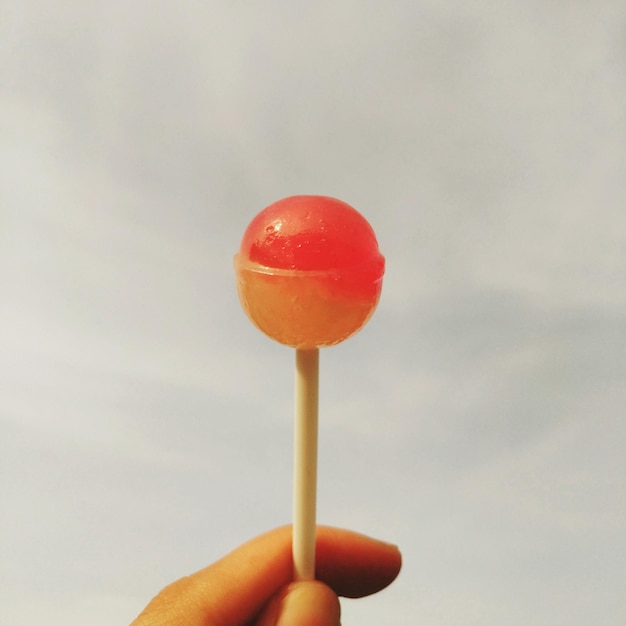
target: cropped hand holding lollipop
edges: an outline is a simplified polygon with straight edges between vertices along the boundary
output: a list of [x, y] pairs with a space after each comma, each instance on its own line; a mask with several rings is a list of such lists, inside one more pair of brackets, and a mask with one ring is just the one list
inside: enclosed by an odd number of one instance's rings
[[372, 315], [380, 297], [385, 263], [372, 228], [362, 215], [344, 202], [324, 196], [293, 196], [272, 204], [256, 216], [245, 231], [235, 262], [239, 297], [246, 314], [257, 327], [274, 340], [296, 349], [293, 553], [294, 581], [313, 580], [315, 576], [315, 546], [319, 348], [335, 345], [359, 331]]
[[[270, 337], [296, 349], [296, 405], [293, 527], [280, 528], [255, 538], [209, 566], [164, 587], [133, 622], [131, 626], [205, 626], [216, 624], [227, 626], [275, 626], [279, 624], [338, 625], [341, 614], [337, 595], [355, 598], [373, 594], [390, 584], [400, 571], [402, 557], [396, 547], [352, 532], [328, 527], [315, 527], [319, 348], [341, 342], [362, 328], [374, 311], [380, 295], [384, 265], [373, 230], [359, 213], [338, 199], [316, 196], [293, 196], [269, 206], [253, 219], [244, 235], [235, 262], [240, 299], [244, 309], [254, 324]], [[315, 558], [317, 540], [317, 578]]]

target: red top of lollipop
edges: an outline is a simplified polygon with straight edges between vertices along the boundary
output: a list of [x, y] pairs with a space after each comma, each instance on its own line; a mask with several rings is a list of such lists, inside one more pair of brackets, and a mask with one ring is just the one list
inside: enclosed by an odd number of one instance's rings
[[378, 249], [378, 245], [374, 231], [362, 215], [348, 204], [331, 197], [304, 195], [285, 198], [269, 206], [252, 220], [245, 233], [241, 243], [240, 252], [248, 257], [249, 261], [271, 268], [279, 269], [312, 271], [354, 268], [361, 265], [375, 264], [382, 274], [384, 260]]

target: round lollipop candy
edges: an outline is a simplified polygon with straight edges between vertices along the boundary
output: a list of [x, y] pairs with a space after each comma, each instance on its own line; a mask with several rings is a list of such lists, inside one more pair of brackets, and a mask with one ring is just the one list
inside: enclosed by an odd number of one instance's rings
[[385, 261], [379, 250], [374, 231], [364, 217], [349, 205], [336, 199], [322, 196], [291, 196], [270, 205], [254, 218], [245, 232], [235, 262], [239, 297], [246, 314], [258, 328], [273, 339], [296, 349], [296, 408], [294, 464], [294, 508], [293, 541], [294, 575], [296, 580], [314, 579], [319, 352], [319, 348], [337, 344], [360, 330], [372, 315], [380, 297]]
[[368, 222], [352, 207], [336, 199], [318, 196], [294, 196], [279, 201], [266, 208], [253, 219], [243, 237], [239, 253], [235, 257], [240, 300], [246, 313], [258, 328], [278, 342], [300, 349], [307, 349], [333, 345], [342, 341], [359, 330], [373, 313], [380, 295], [385, 261], [379, 250], [375, 234]]

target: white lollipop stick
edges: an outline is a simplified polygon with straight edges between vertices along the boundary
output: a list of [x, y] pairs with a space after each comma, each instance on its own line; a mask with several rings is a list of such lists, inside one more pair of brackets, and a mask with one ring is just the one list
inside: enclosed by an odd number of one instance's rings
[[317, 458], [318, 418], [319, 354], [319, 349], [296, 349], [295, 416], [294, 440], [293, 529], [293, 555], [294, 581], [315, 580], [315, 538], [316, 516]]

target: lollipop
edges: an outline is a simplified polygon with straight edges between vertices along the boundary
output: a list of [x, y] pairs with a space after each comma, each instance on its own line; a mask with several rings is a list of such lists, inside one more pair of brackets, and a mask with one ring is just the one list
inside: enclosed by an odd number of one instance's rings
[[243, 308], [250, 319], [261, 331], [278, 342], [296, 348], [296, 391], [294, 450], [294, 503], [293, 548], [294, 576], [297, 581], [314, 579], [319, 353], [319, 348], [337, 344], [359, 331], [373, 314], [380, 296], [385, 263], [371, 226], [355, 209], [337, 199], [320, 196], [293, 196], [281, 200], [267, 207], [252, 220], [244, 234], [235, 262], [239, 297]]

